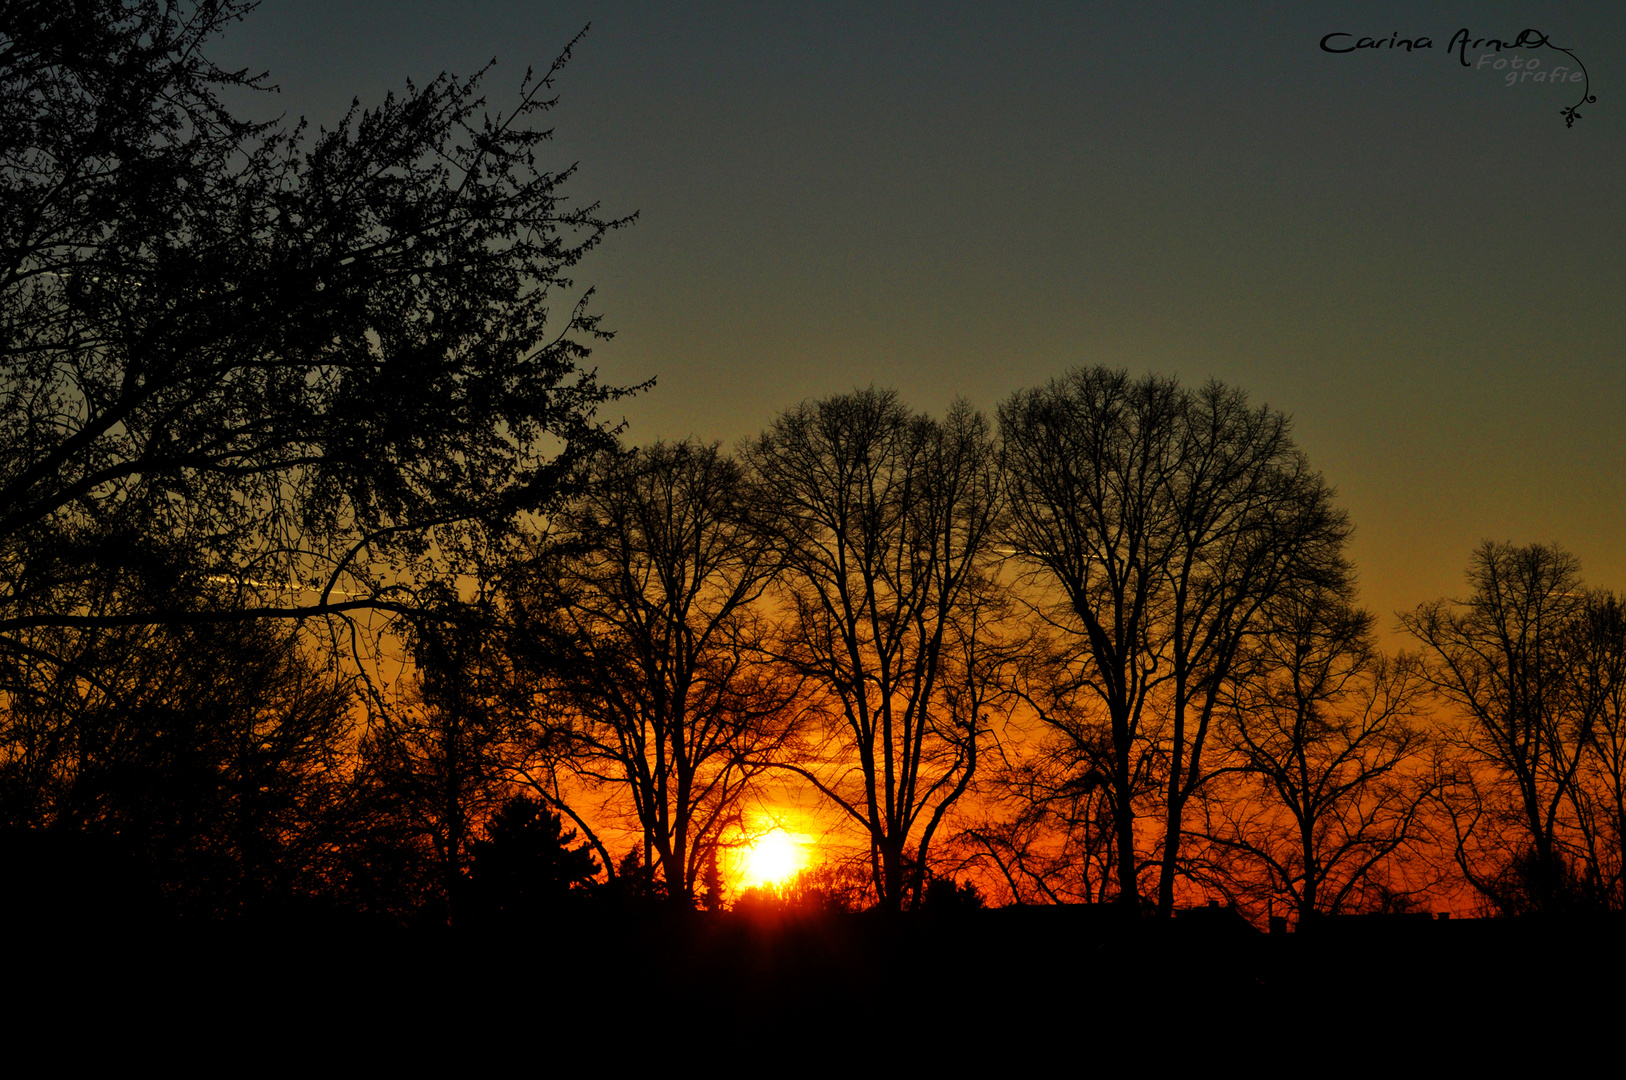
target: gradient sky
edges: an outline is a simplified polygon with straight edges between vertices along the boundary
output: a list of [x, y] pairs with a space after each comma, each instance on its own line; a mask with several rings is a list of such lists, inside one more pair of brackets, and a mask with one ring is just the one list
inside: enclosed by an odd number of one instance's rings
[[[558, 86], [556, 164], [581, 163], [571, 195], [638, 218], [580, 268], [616, 338], [594, 353], [606, 382], [658, 379], [658, 388], [624, 406], [631, 442], [692, 435], [734, 444], [793, 402], [874, 383], [894, 386], [916, 407], [938, 413], [957, 394], [990, 411], [1009, 393], [1082, 363], [1224, 381], [1295, 417], [1297, 439], [1352, 513], [1364, 601], [1392, 628], [1394, 611], [1461, 591], [1468, 554], [1481, 539], [1559, 542], [1580, 556], [1588, 582], [1626, 591], [1626, 152], [1626, 7], [1618, 3], [1306, 4], [607, 4], [505, 0], [267, 0], [215, 49], [222, 62], [270, 70], [282, 93], [252, 106], [331, 126], [347, 109], [447, 70], [466, 75], [496, 56], [485, 86], [494, 103], [510, 101], [527, 65], [545, 67], [584, 24], [592, 24]], [[1462, 69], [1446, 45], [1465, 26], [1476, 37], [1512, 37], [1533, 26], [1584, 61], [1597, 99], [1571, 129], [1559, 115], [1579, 86], [1504, 82], [1505, 70]], [[1432, 50], [1327, 54], [1317, 44], [1329, 32], [1387, 37], [1432, 37]], [[1502, 54], [1567, 64], [1562, 53], [1525, 49]]]

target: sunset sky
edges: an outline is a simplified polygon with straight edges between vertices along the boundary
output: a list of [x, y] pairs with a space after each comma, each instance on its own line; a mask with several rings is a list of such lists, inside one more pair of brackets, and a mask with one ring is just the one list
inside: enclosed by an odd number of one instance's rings
[[[1096, 362], [1236, 385], [1295, 418], [1298, 441], [1353, 515], [1364, 602], [1392, 629], [1394, 611], [1461, 590], [1469, 550], [1481, 539], [1561, 542], [1579, 555], [1589, 583], [1626, 590], [1626, 212], [1626, 7], [1602, 3], [1327, 4], [723, 5], [457, 0], [318, 3], [267, 0], [216, 52], [224, 63], [269, 69], [282, 93], [253, 107], [331, 125], [351, 102], [499, 59], [485, 86], [494, 103], [510, 102], [527, 65], [545, 67], [583, 24], [593, 24], [558, 86], [556, 164], [581, 163], [569, 191], [613, 215], [640, 214], [579, 269], [617, 338], [594, 355], [607, 382], [659, 379], [658, 388], [624, 407], [631, 441], [694, 435], [727, 443], [758, 433], [788, 403], [871, 384], [896, 386], [913, 406], [938, 413], [957, 394], [990, 411], [1011, 391]], [[1596, 99], [1568, 129], [1559, 111], [1580, 99], [1580, 85], [1506, 81], [1507, 69], [1462, 67], [1447, 45], [1455, 32], [1510, 39], [1532, 26], [1584, 61]], [[1330, 33], [1432, 39], [1433, 49], [1328, 54], [1317, 42]], [[1505, 51], [1548, 70], [1571, 60], [1550, 48]]]

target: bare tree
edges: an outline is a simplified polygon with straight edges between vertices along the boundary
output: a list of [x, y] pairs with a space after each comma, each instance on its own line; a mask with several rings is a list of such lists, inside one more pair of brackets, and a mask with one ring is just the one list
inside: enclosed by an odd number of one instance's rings
[[810, 782], [868, 837], [873, 885], [882, 908], [893, 911], [918, 902], [931, 845], [945, 816], [968, 789], [1004, 686], [997, 673], [1004, 660], [993, 631], [999, 605], [991, 582], [990, 543], [1002, 496], [987, 422], [962, 401], [941, 422], [910, 412], [892, 392], [872, 389], [803, 404], [786, 412], [745, 451], [759, 482], [772, 543], [784, 553], [783, 597], [790, 610], [782, 655], [817, 690], [823, 734], [804, 763], [783, 765]]
[[1426, 647], [1428, 679], [1442, 696], [1461, 710], [1463, 721], [1452, 742], [1467, 758], [1468, 770], [1456, 779], [1451, 817], [1459, 866], [1471, 885], [1503, 912], [1556, 909], [1579, 901], [1587, 878], [1597, 881], [1592, 829], [1581, 784], [1589, 749], [1601, 733], [1607, 740], [1618, 694], [1619, 660], [1611, 654], [1610, 599], [1585, 592], [1575, 557], [1556, 546], [1484, 542], [1473, 554], [1467, 576], [1472, 591], [1466, 600], [1437, 600], [1401, 617], [1404, 627]]
[[789, 732], [798, 684], [769, 663], [762, 646], [766, 623], [759, 601], [779, 561], [775, 550], [752, 524], [746, 480], [741, 466], [714, 446], [685, 442], [651, 447], [603, 460], [584, 493], [554, 518], [553, 548], [529, 569], [532, 597], [554, 596], [553, 706], [579, 716], [571, 767], [596, 784], [610, 784], [626, 795], [644, 836], [644, 865], [659, 863], [667, 897], [689, 906], [727, 828], [740, 826], [744, 799]]
[[1371, 615], [1352, 606], [1347, 595], [1312, 589], [1280, 595], [1268, 606], [1268, 632], [1261, 633], [1231, 679], [1222, 710], [1227, 747], [1242, 770], [1227, 790], [1204, 804], [1209, 816], [1204, 838], [1233, 857], [1233, 883], [1265, 900], [1283, 899], [1302, 919], [1372, 906], [1377, 895], [1388, 897], [1405, 886], [1393, 872], [1408, 843], [1418, 837], [1424, 806], [1433, 789], [1428, 740], [1416, 722], [1424, 684], [1412, 660], [1384, 657], [1373, 641]]
[[1606, 592], [1590, 592], [1584, 619], [1577, 628], [1578, 646], [1584, 650], [1578, 692], [1584, 707], [1594, 715], [1591, 751], [1586, 757], [1577, 791], [1577, 813], [1587, 840], [1591, 883], [1596, 896], [1616, 910], [1626, 910], [1626, 607], [1619, 598]]
[[1012, 500], [1008, 541], [1048, 601], [1038, 607], [1060, 633], [1077, 641], [1075, 679], [1105, 713], [1105, 739], [1087, 739], [1107, 750], [1100, 777], [1108, 787], [1118, 835], [1117, 899], [1132, 907], [1140, 902], [1138, 808], [1145, 771], [1155, 766], [1160, 780], [1162, 823], [1157, 894], [1160, 913], [1172, 911], [1186, 807], [1210, 776], [1204, 757], [1224, 682], [1259, 625], [1264, 604], [1295, 581], [1321, 581], [1333, 587], [1350, 574], [1342, 553], [1350, 530], [1346, 518], [1331, 505], [1332, 493], [1292, 442], [1286, 417], [1268, 408], [1250, 408], [1244, 395], [1215, 383], [1187, 392], [1167, 378], [1130, 379], [1126, 373], [1099, 368], [1075, 370], [1043, 387], [1017, 393], [1000, 408], [1005, 473]]

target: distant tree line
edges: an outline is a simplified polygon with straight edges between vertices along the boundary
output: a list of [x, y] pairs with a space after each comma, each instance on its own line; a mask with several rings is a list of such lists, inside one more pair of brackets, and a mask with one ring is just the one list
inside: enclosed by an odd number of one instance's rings
[[221, 97], [262, 83], [207, 61], [208, 41], [248, 10], [236, 0], [4, 2], [0, 7], [0, 818], [8, 856], [48, 836], [98, 836], [127, 853], [172, 910], [202, 919], [354, 911], [405, 924], [503, 923], [578, 904], [720, 908], [730, 899], [719, 867], [750, 838], [752, 809], [786, 783], [816, 792], [856, 854], [789, 885], [775, 902], [899, 911], [999, 903], [1105, 902], [1160, 915], [1209, 896], [1296, 918], [1454, 903], [1506, 914], [1626, 907], [1626, 621], [1618, 597], [1583, 586], [1575, 559], [1556, 547], [1485, 544], [1471, 556], [1465, 599], [1428, 602], [1401, 619], [1417, 650], [1388, 656], [1356, 598], [1348, 519], [1292, 439], [1287, 417], [1232, 388], [1083, 367], [1007, 398], [992, 421], [962, 401], [936, 419], [875, 388], [793, 405], [734, 453], [692, 440], [628, 448], [597, 410], [636, 388], [601, 387], [585, 364], [601, 326], [568, 274], [619, 220], [564, 198], [568, 177], [536, 163], [560, 59], [505, 111], [488, 111], [476, 80], [438, 79], [318, 134], [235, 119]]

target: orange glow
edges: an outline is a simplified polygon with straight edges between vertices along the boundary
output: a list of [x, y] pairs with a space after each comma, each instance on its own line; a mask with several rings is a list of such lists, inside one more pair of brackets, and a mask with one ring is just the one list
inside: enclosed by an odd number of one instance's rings
[[744, 864], [741, 876], [741, 885], [748, 888], [768, 884], [780, 885], [794, 877], [807, 863], [804, 845], [777, 827], [755, 840], [744, 852]]

